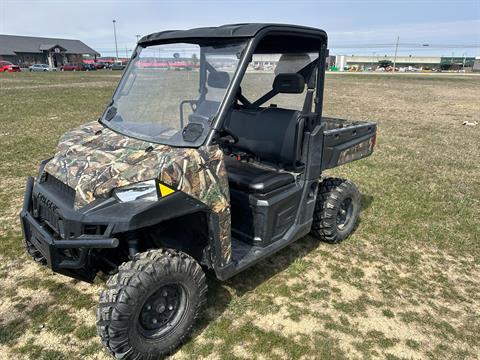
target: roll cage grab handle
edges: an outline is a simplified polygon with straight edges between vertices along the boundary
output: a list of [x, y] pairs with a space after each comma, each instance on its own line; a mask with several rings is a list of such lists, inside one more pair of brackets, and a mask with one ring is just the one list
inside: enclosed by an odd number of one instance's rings
[[[231, 105], [238, 99], [248, 108], [250, 106], [261, 105], [279, 93], [273, 90], [273, 89], [252, 104], [242, 95], [240, 85], [247, 68], [251, 61], [256, 46], [266, 34], [263, 36], [258, 36], [249, 40], [246, 47], [242, 52], [242, 56], [238, 67], [229, 86], [216, 116], [212, 122], [212, 128], [207, 137], [204, 144], [208, 146], [212, 144], [216, 133], [222, 129], [224, 121]], [[310, 74], [307, 84], [307, 92], [303, 110], [303, 115], [307, 121], [307, 128], [311, 131], [316, 125], [321, 123], [321, 117], [323, 106], [323, 95], [326, 57], [328, 53], [326, 40], [321, 45], [318, 53], [319, 57], [297, 72], [303, 76]], [[313, 82], [314, 70], [316, 66], [316, 78]], [[313, 98], [314, 91], [316, 91], [316, 96]], [[314, 103], [314, 112], [311, 108]], [[310, 108], [307, 104], [310, 103]], [[260, 100], [263, 100], [260, 104]], [[273, 95], [268, 94], [273, 93]]]

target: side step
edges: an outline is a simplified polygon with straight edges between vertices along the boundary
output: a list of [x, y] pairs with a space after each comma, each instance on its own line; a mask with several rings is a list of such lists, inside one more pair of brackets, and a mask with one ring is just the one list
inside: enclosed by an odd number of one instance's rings
[[294, 226], [287, 232], [283, 238], [265, 247], [262, 247], [250, 245], [240, 240], [232, 238], [232, 260], [230, 264], [216, 271], [217, 277], [221, 280], [226, 280], [251, 266], [272, 255], [300, 238], [304, 237], [310, 232], [311, 226], [311, 220], [305, 224]]

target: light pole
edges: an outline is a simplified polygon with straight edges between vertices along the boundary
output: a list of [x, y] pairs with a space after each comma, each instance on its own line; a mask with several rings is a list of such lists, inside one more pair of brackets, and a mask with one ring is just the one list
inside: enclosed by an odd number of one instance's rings
[[116, 20], [113, 20], [114, 35], [115, 41], [116, 57], [117, 62], [118, 60], [118, 47], [117, 43], [116, 28]]
[[397, 36], [397, 40], [396, 42], [394, 58], [393, 63], [393, 72], [395, 72], [396, 62], [397, 54], [399, 43], [399, 36]]

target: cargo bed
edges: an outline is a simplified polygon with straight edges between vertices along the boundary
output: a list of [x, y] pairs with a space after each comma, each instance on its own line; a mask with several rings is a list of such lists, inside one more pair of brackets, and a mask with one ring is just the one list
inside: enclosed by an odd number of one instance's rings
[[322, 156], [322, 170], [331, 168], [369, 156], [373, 151], [376, 140], [376, 123], [367, 121], [354, 121], [335, 118], [323, 117], [322, 122], [324, 129], [324, 136]]

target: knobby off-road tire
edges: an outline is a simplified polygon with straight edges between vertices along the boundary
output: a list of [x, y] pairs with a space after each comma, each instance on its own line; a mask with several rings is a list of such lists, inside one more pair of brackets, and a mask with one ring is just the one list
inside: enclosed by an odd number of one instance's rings
[[40, 251], [36, 249], [32, 243], [28, 240], [27, 239], [23, 239], [23, 243], [26, 250], [28, 254], [33, 260], [41, 265], [47, 265], [47, 261]]
[[314, 213], [311, 234], [323, 241], [330, 243], [338, 243], [348, 237], [354, 229], [358, 219], [361, 205], [361, 197], [357, 188], [351, 181], [337, 178], [326, 178], [320, 183]]
[[187, 339], [195, 322], [200, 316], [206, 301], [207, 288], [205, 275], [199, 264], [185, 253], [168, 249], [158, 249], [139, 254], [132, 260], [121, 265], [118, 272], [107, 281], [107, 289], [101, 293], [99, 306], [97, 312], [97, 330], [105, 347], [118, 359], [160, 359], [169, 354]]

